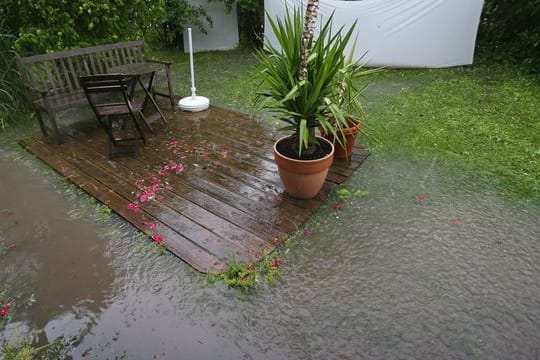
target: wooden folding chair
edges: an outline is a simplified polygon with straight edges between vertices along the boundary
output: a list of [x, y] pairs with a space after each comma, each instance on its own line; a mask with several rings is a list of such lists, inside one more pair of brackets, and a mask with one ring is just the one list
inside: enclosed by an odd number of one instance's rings
[[94, 112], [99, 122], [106, 132], [108, 137], [107, 156], [110, 159], [116, 156], [129, 155], [135, 156], [138, 155], [139, 147], [142, 143], [146, 143], [146, 139], [140, 127], [139, 122], [141, 119], [146, 125], [147, 121], [142, 113], [142, 103], [130, 97], [130, 93], [137, 80], [137, 76], [130, 76], [122, 74], [100, 74], [79, 77], [79, 81]]

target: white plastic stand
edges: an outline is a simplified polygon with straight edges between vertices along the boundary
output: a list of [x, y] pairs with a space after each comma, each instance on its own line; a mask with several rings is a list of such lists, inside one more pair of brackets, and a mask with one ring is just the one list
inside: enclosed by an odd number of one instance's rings
[[189, 47], [190, 57], [191, 84], [191, 96], [187, 97], [181, 99], [178, 104], [181, 110], [186, 111], [192, 112], [196, 112], [203, 111], [209, 108], [209, 99], [205, 97], [196, 95], [196, 91], [194, 73], [193, 55], [192, 40], [192, 29], [188, 28]]

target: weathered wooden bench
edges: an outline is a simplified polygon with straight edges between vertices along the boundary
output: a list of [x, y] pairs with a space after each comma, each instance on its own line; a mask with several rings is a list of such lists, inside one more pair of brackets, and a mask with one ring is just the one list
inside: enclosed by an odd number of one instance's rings
[[108, 73], [110, 68], [132, 63], [153, 62], [162, 64], [166, 77], [168, 89], [168, 93], [155, 92], [154, 95], [169, 97], [172, 107], [174, 103], [170, 69], [171, 62], [149, 59], [145, 58], [145, 41], [137, 40], [70, 50], [46, 54], [17, 58], [17, 64], [22, 80], [27, 90], [28, 96], [36, 111], [39, 124], [44, 135], [49, 134], [41, 112], [47, 113], [54, 140], [58, 143], [62, 142], [57, 123], [57, 116], [59, 112], [75, 107], [87, 105], [87, 99], [79, 82], [78, 77], [82, 76]]

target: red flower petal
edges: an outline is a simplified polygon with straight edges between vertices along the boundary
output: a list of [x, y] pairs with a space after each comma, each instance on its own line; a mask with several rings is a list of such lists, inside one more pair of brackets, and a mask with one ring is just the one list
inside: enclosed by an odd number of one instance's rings
[[425, 201], [427, 199], [425, 195], [419, 195], [417, 198], [418, 201]]
[[163, 238], [161, 235], [156, 234], [152, 236], [152, 240], [158, 244], [162, 244], [164, 239]]
[[305, 236], [310, 236], [312, 234], [312, 230], [308, 228], [307, 227], [304, 231]]
[[342, 205], [340, 202], [335, 202], [333, 205], [333, 210], [336, 212], [340, 210]]
[[460, 223], [459, 219], [455, 218], [453, 220], [453, 224], [456, 225], [460, 224]]

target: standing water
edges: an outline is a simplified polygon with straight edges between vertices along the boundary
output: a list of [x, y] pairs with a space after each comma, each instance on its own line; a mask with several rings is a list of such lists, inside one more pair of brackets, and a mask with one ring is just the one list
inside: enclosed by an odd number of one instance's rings
[[335, 212], [331, 203], [306, 224], [312, 234], [301, 234], [292, 242], [284, 260], [284, 275], [273, 285], [246, 296], [219, 283], [211, 284], [173, 255], [158, 256], [148, 240], [115, 215], [109, 215], [71, 186], [59, 186], [59, 177], [28, 156], [15, 160], [12, 152], [0, 151], [1, 184], [0, 199], [0, 242], [16, 244], [14, 248], [0, 255], [0, 281], [34, 293], [36, 303], [0, 329], [0, 344], [38, 330], [38, 342], [51, 342], [59, 336], [76, 338], [72, 354], [74, 359], [342, 359], [437, 358], [520, 359], [540, 357], [540, 209], [536, 204], [520, 205], [499, 196], [489, 187], [471, 183], [475, 176], [446, 167], [444, 163], [386, 156], [377, 153], [348, 181], [347, 188], [369, 192], [368, 196], [352, 196]]

